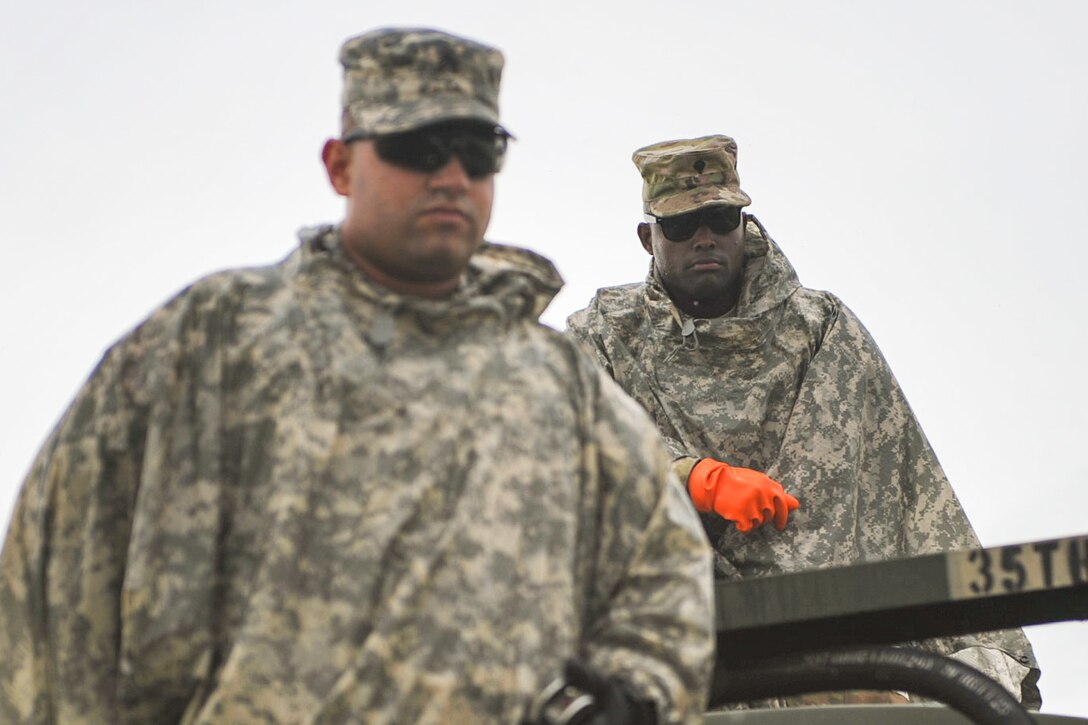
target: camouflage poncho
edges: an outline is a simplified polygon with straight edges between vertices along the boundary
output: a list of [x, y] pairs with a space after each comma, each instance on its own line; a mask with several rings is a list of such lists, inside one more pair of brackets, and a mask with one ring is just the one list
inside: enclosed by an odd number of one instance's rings
[[664, 722], [699, 722], [712, 654], [709, 549], [694, 511], [670, 471], [670, 459], [647, 416], [565, 338], [536, 319], [561, 282], [550, 264], [529, 252], [490, 244], [477, 254], [458, 294], [442, 302], [400, 297], [368, 283], [340, 251], [335, 228], [306, 232], [301, 250], [274, 267], [213, 275], [183, 292], [110, 350], [38, 456], [24, 485], [4, 547], [0, 576], [0, 721], [40, 723], [396, 723], [515, 722], [569, 656], [580, 656], [656, 701]]
[[[567, 326], [615, 380], [650, 413], [672, 450], [679, 475], [686, 475], [697, 458], [710, 457], [767, 473], [801, 501], [784, 532], [767, 525], [744, 535], [715, 513], [701, 517], [716, 551], [716, 575], [728, 578], [754, 577], [979, 546], [977, 538], [895, 379], [872, 338], [854, 314], [835, 295], [802, 287], [791, 265], [753, 216], [747, 218], [743, 288], [734, 314], [720, 318], [690, 320], [675, 307], [652, 269], [645, 283], [600, 289], [589, 307], [570, 316]], [[1037, 666], [1026, 638], [1019, 631], [979, 636], [982, 642], [1035, 669], [1024, 684], [1024, 702], [1036, 701]], [[979, 644], [972, 637], [942, 643], [945, 652]]]

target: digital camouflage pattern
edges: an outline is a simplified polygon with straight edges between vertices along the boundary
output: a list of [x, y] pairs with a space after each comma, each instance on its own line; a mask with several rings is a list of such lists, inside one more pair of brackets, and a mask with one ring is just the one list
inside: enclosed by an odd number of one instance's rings
[[[650, 413], [673, 453], [677, 472], [684, 477], [698, 458], [709, 457], [767, 473], [801, 501], [784, 532], [767, 525], [745, 534], [715, 514], [701, 515], [715, 551], [717, 577], [741, 579], [975, 547], [980, 544], [899, 386], [876, 345], [857, 317], [835, 295], [802, 287], [792, 266], [756, 219], [748, 215], [745, 232], [745, 272], [735, 316], [690, 320], [674, 305], [652, 269], [645, 282], [598, 290], [589, 307], [568, 317], [568, 329], [616, 381]], [[981, 644], [1011, 655], [1020, 670], [1025, 705], [1038, 704], [1038, 664], [1021, 630], [926, 643], [944, 654]]]
[[710, 205], [749, 206], [752, 200], [740, 187], [740, 181], [736, 166], [738, 149], [735, 140], [723, 135], [659, 142], [636, 150], [631, 157], [643, 178], [642, 200], [644, 212], [655, 217], [665, 217], [683, 214]]
[[368, 283], [341, 252], [335, 227], [304, 231], [302, 248], [277, 266], [212, 275], [180, 294], [110, 350], [49, 439], [24, 483], [0, 562], [0, 721], [28, 723], [514, 723], [570, 656], [579, 656], [657, 703], [664, 723], [699, 723], [712, 660], [711, 555], [697, 517], [670, 470], [670, 458], [645, 414], [563, 336], [536, 320], [561, 283], [551, 264], [527, 251], [490, 244], [474, 257], [459, 292], [444, 301], [400, 297]]
[[475, 119], [499, 125], [498, 96], [504, 56], [498, 50], [460, 37], [429, 29], [381, 29], [346, 40], [341, 49], [340, 61], [344, 69], [343, 107], [354, 128], [365, 134], [383, 134], [410, 130], [428, 124], [451, 119]]

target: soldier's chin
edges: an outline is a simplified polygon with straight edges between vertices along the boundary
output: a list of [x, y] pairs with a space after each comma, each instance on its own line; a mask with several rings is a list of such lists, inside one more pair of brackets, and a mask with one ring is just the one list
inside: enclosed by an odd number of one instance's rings
[[724, 296], [728, 289], [727, 285], [721, 283], [716, 280], [698, 280], [690, 287], [689, 296], [694, 300], [706, 304], [713, 304]]
[[464, 270], [472, 253], [465, 248], [456, 250], [445, 249], [415, 260], [413, 264], [402, 267], [399, 271], [401, 278], [409, 281], [421, 283], [430, 283], [443, 282], [460, 275]]

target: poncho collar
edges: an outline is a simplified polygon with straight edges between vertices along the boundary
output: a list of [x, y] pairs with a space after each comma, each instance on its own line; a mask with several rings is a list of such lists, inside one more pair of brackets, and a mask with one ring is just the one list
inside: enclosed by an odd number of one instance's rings
[[656, 330], [670, 337], [678, 337], [683, 348], [697, 349], [708, 336], [734, 348], [748, 348], [760, 345], [773, 326], [782, 305], [800, 285], [796, 272], [778, 246], [771, 238], [757, 218], [746, 214], [745, 241], [745, 264], [741, 292], [737, 305], [730, 315], [712, 319], [696, 318], [686, 315], [671, 300], [652, 261], [645, 283], [645, 303]]
[[485, 241], [471, 259], [457, 290], [448, 298], [434, 300], [402, 295], [383, 287], [366, 276], [350, 259], [342, 248], [339, 226], [323, 225], [299, 230], [300, 248], [296, 254], [295, 273], [301, 278], [324, 277], [330, 271], [344, 292], [370, 302], [375, 307], [390, 313], [408, 313], [429, 327], [438, 321], [446, 324], [458, 320], [470, 321], [481, 316], [493, 316], [504, 322], [520, 319], [537, 319], [562, 287], [563, 281], [555, 267], [548, 259], [527, 249]]

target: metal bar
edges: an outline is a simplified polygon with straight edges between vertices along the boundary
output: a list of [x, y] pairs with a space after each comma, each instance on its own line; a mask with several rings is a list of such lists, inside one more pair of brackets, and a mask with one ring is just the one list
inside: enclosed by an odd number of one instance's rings
[[1065, 620], [1088, 619], [1088, 535], [1006, 546], [952, 552], [748, 580], [719, 582], [715, 585], [719, 659], [724, 663], [751, 661], [775, 655], [862, 644], [885, 644]]

